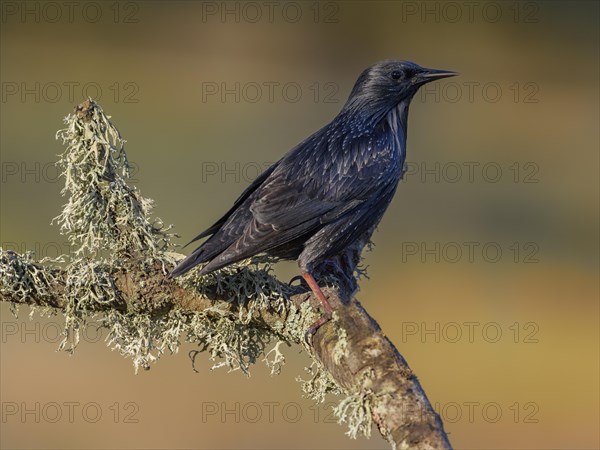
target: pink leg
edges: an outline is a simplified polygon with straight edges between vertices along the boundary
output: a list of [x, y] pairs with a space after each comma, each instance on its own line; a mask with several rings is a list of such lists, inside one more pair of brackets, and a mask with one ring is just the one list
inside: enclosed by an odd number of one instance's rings
[[302, 276], [305, 280], [315, 295], [319, 300], [323, 306], [325, 311], [324, 315], [320, 319], [313, 323], [306, 333], [306, 340], [314, 334], [318, 328], [331, 319], [333, 311], [332, 307], [318, 285], [314, 278], [310, 273], [306, 272], [301, 272]]

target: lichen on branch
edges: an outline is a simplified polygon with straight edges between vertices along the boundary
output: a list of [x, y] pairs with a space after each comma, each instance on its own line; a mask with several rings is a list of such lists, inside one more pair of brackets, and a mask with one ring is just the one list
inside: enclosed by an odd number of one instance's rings
[[168, 233], [170, 227], [164, 228], [160, 219], [150, 220], [153, 201], [141, 196], [136, 188], [128, 184], [131, 168], [124, 149], [125, 141], [99, 105], [90, 98], [64, 119], [67, 128], [59, 130], [56, 136], [66, 147], [57, 163], [65, 182], [62, 194], [68, 196], [68, 200], [59, 216], [55, 218], [60, 226], [61, 232], [67, 236], [76, 257], [96, 257], [101, 256], [112, 259], [142, 256], [151, 260], [162, 260], [164, 253], [172, 247], [170, 240], [173, 235]]

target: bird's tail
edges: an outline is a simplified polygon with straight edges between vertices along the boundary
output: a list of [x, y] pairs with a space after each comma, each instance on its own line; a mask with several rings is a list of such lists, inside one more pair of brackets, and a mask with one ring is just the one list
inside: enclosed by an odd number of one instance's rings
[[221, 241], [218, 236], [213, 236], [201, 245], [191, 254], [178, 263], [178, 264], [169, 275], [169, 278], [174, 278], [183, 275], [198, 265], [204, 263], [208, 263], [200, 270], [199, 275], [204, 275], [219, 269], [227, 265], [244, 259], [246, 255], [228, 255], [225, 251], [232, 242]]
[[208, 263], [200, 272], [201, 276], [224, 266], [225, 264], [219, 265], [215, 268], [215, 264], [212, 264], [214, 258], [218, 257], [221, 252], [228, 246], [228, 243], [221, 242], [213, 236], [213, 237], [201, 245], [191, 254], [178, 263], [178, 264], [169, 275], [169, 278], [174, 278], [178, 276], [181, 276], [200, 264], [204, 263]]
[[222, 250], [216, 251], [208, 251], [205, 247], [205, 243], [184, 259], [177, 265], [169, 275], [169, 278], [174, 278], [183, 275], [198, 265], [203, 263], [207, 263], [197, 274], [201, 276], [220, 269], [230, 264], [238, 262], [252, 255], [249, 253], [238, 253], [232, 254]]
[[203, 250], [202, 246], [197, 249], [191, 254], [178, 263], [178, 264], [172, 271], [169, 275], [169, 278], [174, 278], [182, 275], [186, 273], [192, 269], [199, 264], [206, 262], [211, 258], [206, 258], [205, 253]]

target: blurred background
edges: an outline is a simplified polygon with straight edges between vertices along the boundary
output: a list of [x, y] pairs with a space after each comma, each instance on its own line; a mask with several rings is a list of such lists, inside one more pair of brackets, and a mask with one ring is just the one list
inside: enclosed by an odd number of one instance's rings
[[[40, 258], [70, 251], [66, 240], [50, 222], [64, 203], [54, 161], [63, 148], [54, 137], [65, 115], [89, 95], [98, 100], [128, 142], [126, 149], [135, 167], [133, 183], [156, 202], [155, 214], [174, 226], [183, 243], [214, 222], [259, 172], [338, 113], [362, 69], [381, 59], [408, 59], [425, 66], [458, 71], [462, 76], [429, 85], [414, 98], [410, 113], [407, 174], [374, 238], [375, 250], [365, 255], [370, 278], [362, 281], [358, 297], [412, 366], [457, 449], [591, 449], [599, 447], [598, 264], [599, 2], [365, 2], [1, 2], [1, 242], [4, 249], [35, 252]], [[131, 363], [105, 347], [105, 336], [90, 328], [73, 356], [57, 351], [61, 318], [29, 320], [26, 308], [15, 318], [4, 303], [1, 307], [1, 448], [265, 448], [304, 449], [388, 448], [374, 428], [372, 439], [350, 440], [333, 420], [328, 404], [316, 406], [302, 396], [296, 380], [309, 360], [298, 348], [286, 348], [287, 364], [280, 376], [271, 377], [260, 363], [250, 377], [211, 368], [202, 354], [193, 373], [187, 353], [194, 348], [185, 344], [177, 355], [163, 357], [150, 371], [135, 375]], [[295, 275], [295, 263], [282, 263], [277, 270], [283, 278]]]

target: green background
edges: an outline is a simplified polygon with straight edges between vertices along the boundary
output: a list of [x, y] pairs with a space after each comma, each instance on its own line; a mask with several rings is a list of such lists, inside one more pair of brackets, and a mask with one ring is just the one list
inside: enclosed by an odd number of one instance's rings
[[[414, 99], [409, 120], [408, 173], [373, 239], [377, 247], [366, 255], [370, 279], [362, 281], [358, 297], [415, 370], [431, 402], [441, 414], [453, 445], [459, 449], [598, 448], [598, 138], [599, 16], [598, 2], [472, 2], [472, 9], [461, 2], [354, 2], [274, 2], [271, 11], [265, 3], [177, 2], [75, 2], [74, 10], [41, 2], [2, 2], [1, 45], [1, 240], [3, 248], [52, 256], [69, 249], [56, 227], [49, 224], [64, 202], [52, 163], [63, 148], [53, 137], [63, 118], [86, 94], [96, 96], [128, 142], [126, 149], [136, 168], [133, 179], [143, 194], [156, 200], [156, 215], [174, 225], [183, 243], [214, 222], [258, 172], [337, 114], [361, 70], [379, 59], [409, 59], [425, 66], [459, 71], [461, 76], [431, 85]], [[176, 356], [166, 356], [149, 371], [135, 375], [130, 362], [109, 351], [92, 329], [73, 357], [56, 352], [59, 318], [29, 320], [25, 308], [16, 320], [2, 304], [1, 381], [2, 420], [0, 445], [10, 448], [387, 448], [375, 429], [371, 439], [349, 440], [324, 408], [302, 398], [296, 378], [309, 360], [298, 348], [286, 348], [287, 363], [281, 376], [271, 377], [260, 363], [249, 378], [220, 369], [213, 372], [202, 354], [195, 374], [186, 355], [193, 347], [185, 344]], [[282, 263], [277, 270], [283, 278], [297, 274], [294, 263]], [[39, 414], [20, 415], [38, 404]], [[55, 422], [57, 404], [62, 416]]]

